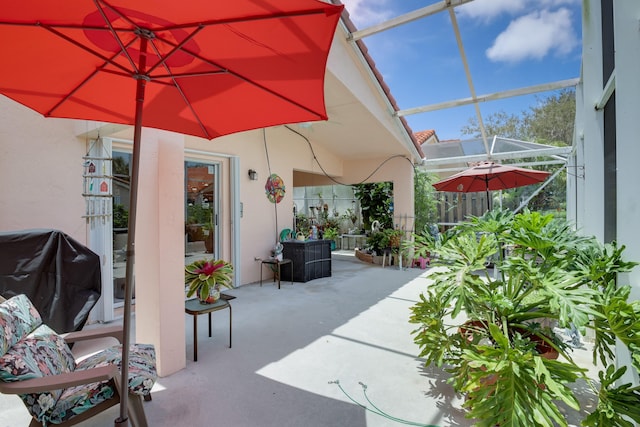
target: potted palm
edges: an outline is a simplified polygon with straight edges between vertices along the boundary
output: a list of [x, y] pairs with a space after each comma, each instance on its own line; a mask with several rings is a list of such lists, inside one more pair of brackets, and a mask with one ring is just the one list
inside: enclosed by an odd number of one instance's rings
[[[479, 426], [513, 425], [530, 426], [568, 426], [561, 403], [576, 411], [580, 409], [572, 384], [580, 379], [588, 384], [599, 399], [597, 407], [582, 422], [588, 426], [632, 426], [624, 417], [640, 422], [640, 389], [616, 382], [627, 367], [616, 369], [614, 357], [616, 340], [626, 345], [631, 353], [634, 368], [640, 371], [640, 304], [627, 301], [631, 288], [616, 283], [618, 273], [629, 271], [636, 264], [622, 261], [622, 249], [613, 244], [603, 246], [596, 239], [578, 235], [566, 221], [528, 211], [515, 215], [506, 211], [494, 210], [460, 225], [443, 234], [439, 240], [424, 240], [427, 250], [438, 253], [437, 267], [429, 277], [433, 282], [412, 309], [410, 321], [418, 325], [413, 335], [427, 364], [443, 367], [451, 374], [450, 381], [456, 391], [467, 396], [464, 405], [468, 417], [476, 420]], [[588, 377], [586, 367], [578, 365], [571, 356], [572, 348], [564, 343], [555, 332], [570, 327], [584, 335], [591, 328], [595, 337], [593, 360], [600, 370], [599, 381]], [[561, 357], [548, 359], [548, 349], [554, 350]], [[486, 268], [487, 263], [495, 264], [495, 270]]]
[[220, 288], [233, 288], [232, 278], [233, 274], [233, 266], [224, 260], [202, 259], [185, 266], [185, 286], [187, 289], [187, 297], [191, 297], [195, 295], [203, 303], [215, 303], [220, 297]]

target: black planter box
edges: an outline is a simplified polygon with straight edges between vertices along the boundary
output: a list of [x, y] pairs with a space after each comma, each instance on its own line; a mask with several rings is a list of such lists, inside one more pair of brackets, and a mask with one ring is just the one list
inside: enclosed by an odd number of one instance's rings
[[314, 240], [302, 241], [292, 240], [283, 242], [283, 257], [292, 260], [292, 264], [286, 264], [281, 266], [282, 281], [306, 282], [318, 278], [327, 277], [331, 277], [331, 240]]

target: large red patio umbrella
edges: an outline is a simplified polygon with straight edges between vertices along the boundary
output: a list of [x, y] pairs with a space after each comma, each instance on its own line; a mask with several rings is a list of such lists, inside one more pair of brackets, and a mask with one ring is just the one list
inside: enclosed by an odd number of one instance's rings
[[487, 208], [490, 209], [489, 196], [489, 191], [502, 190], [530, 185], [544, 181], [550, 172], [529, 169], [506, 165], [499, 164], [492, 162], [483, 162], [483, 163], [465, 170], [431, 185], [438, 191], [453, 192], [477, 192], [486, 191], [487, 195]]
[[[129, 336], [135, 255], [135, 227], [141, 130], [143, 126], [168, 130], [210, 139], [235, 132], [283, 124], [327, 119], [324, 102], [324, 78], [328, 53], [343, 6], [338, 6], [315, 0], [232, 0], [228, 1], [194, 0], [21, 0], [0, 9], [0, 56], [3, 65], [0, 74], [0, 93], [46, 116], [135, 125], [134, 132], [125, 294], [122, 384], [127, 385]], [[128, 425], [127, 395], [124, 391], [117, 425]]]

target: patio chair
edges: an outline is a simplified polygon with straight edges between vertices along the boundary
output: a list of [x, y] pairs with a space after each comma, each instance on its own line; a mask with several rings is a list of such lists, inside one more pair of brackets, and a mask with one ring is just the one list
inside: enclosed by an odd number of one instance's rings
[[[16, 394], [20, 396], [33, 418], [29, 427], [52, 425], [70, 426], [87, 419], [120, 402], [121, 387], [119, 368], [121, 361], [121, 345], [115, 345], [77, 362], [66, 343], [95, 338], [113, 337], [121, 341], [122, 328], [104, 328], [60, 334], [43, 324], [40, 315], [28, 298], [21, 294], [0, 303], [0, 392], [7, 394]], [[147, 423], [141, 399], [150, 400], [150, 391], [156, 380], [155, 351], [152, 345], [132, 344], [129, 359], [130, 365], [127, 389], [129, 396], [129, 419], [134, 427], [146, 427]]]

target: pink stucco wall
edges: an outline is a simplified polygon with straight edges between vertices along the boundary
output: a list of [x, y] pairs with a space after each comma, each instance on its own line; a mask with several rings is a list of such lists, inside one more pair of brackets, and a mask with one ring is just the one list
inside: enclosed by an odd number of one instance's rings
[[[221, 209], [220, 213], [221, 257], [230, 259], [233, 245], [238, 243], [240, 256], [235, 266], [241, 277], [241, 285], [259, 281], [261, 264], [255, 259], [268, 257], [281, 229], [290, 227], [293, 220], [293, 170], [316, 174], [322, 173], [316, 159], [327, 173], [346, 182], [359, 182], [381, 164], [385, 159], [344, 161], [324, 148], [320, 142], [310, 139], [314, 153], [304, 139], [283, 127], [272, 128], [241, 133], [209, 141], [153, 130], [144, 130], [145, 154], [143, 160], [140, 193], [142, 207], [138, 213], [138, 244], [136, 248], [136, 339], [156, 344], [161, 376], [168, 375], [185, 366], [185, 338], [182, 278], [184, 261], [184, 191], [182, 174], [185, 148], [198, 152], [188, 156], [219, 161], [221, 165]], [[85, 205], [82, 193], [83, 157], [88, 150], [89, 140], [77, 137], [79, 128], [85, 123], [88, 132], [94, 124], [60, 119], [46, 119], [0, 96], [0, 231], [34, 228], [57, 228], [88, 245], [88, 229], [84, 217]], [[412, 217], [413, 201], [412, 170], [404, 159], [393, 159], [380, 168], [370, 181], [393, 181], [395, 185], [395, 207], [397, 215], [406, 213]], [[239, 190], [237, 197], [244, 207], [240, 224], [232, 224], [231, 164], [229, 156], [239, 157]], [[283, 177], [287, 192], [283, 201], [275, 206], [265, 195], [264, 184], [270, 172]], [[240, 242], [232, 242], [232, 228], [240, 226]], [[247, 175], [248, 169], [256, 169], [260, 178], [252, 182]]]
[[46, 119], [40, 115], [0, 95], [0, 231], [11, 231], [35, 228], [51, 228], [63, 231], [82, 243], [86, 243], [86, 222], [82, 217], [85, 207], [82, 191], [83, 157], [87, 150], [86, 141], [77, 139], [73, 121], [62, 119]]

